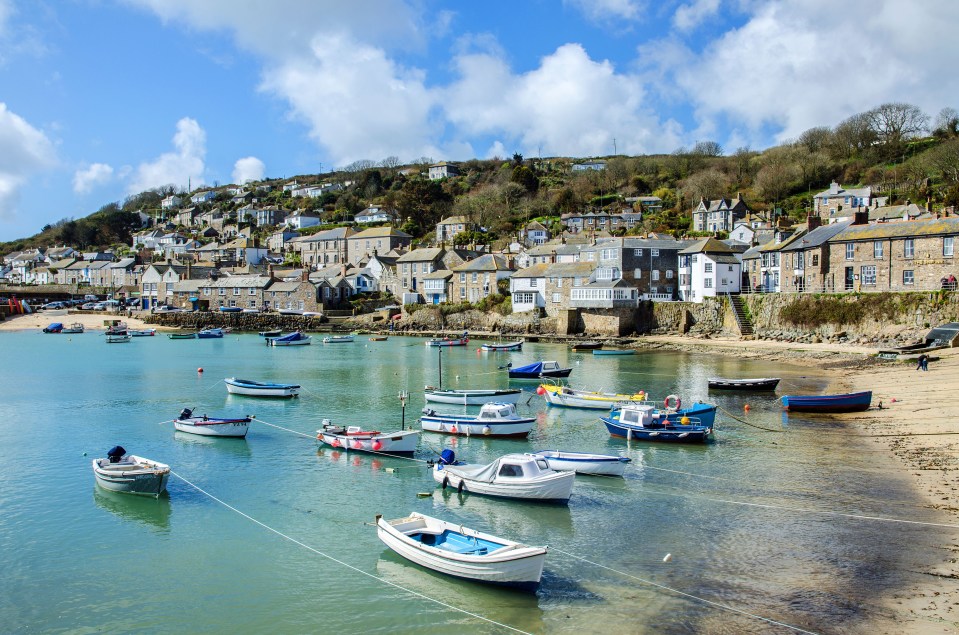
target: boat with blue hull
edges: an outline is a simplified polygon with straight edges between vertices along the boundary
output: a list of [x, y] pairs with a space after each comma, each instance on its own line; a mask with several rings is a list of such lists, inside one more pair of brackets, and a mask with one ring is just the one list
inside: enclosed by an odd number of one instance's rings
[[311, 336], [306, 335], [299, 331], [295, 331], [286, 335], [274, 337], [269, 337], [265, 338], [267, 346], [288, 346], [311, 345]]
[[872, 391], [867, 391], [853, 393], [812, 396], [785, 395], [781, 397], [784, 409], [791, 412], [842, 413], [849, 412], [858, 412], [867, 410], [871, 404]]
[[225, 329], [221, 328], [209, 328], [199, 331], [196, 335], [198, 339], [210, 339], [223, 338], [225, 334]]
[[611, 436], [635, 440], [687, 442], [705, 442], [711, 437], [716, 413], [716, 406], [708, 404], [696, 403], [687, 409], [667, 410], [660, 410], [649, 404], [628, 404], [619, 409], [611, 410], [609, 416], [601, 418]]
[[520, 380], [535, 380], [555, 378], [567, 378], [570, 374], [573, 368], [563, 368], [555, 361], [541, 361], [517, 367], [513, 367], [511, 363], [507, 365], [509, 379]]

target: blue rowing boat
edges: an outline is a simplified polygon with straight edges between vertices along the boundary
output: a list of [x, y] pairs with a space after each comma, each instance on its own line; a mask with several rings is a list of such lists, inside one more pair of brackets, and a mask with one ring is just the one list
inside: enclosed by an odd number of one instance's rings
[[871, 406], [872, 391], [863, 391], [854, 393], [812, 396], [801, 396], [785, 395], [781, 397], [784, 409], [793, 412], [809, 412], [832, 413], [854, 412], [865, 411]]

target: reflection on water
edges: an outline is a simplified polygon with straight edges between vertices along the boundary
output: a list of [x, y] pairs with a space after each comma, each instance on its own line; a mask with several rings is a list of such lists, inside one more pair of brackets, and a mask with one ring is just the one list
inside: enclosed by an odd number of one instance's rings
[[[562, 505], [491, 497], [468, 493], [457, 493], [454, 488], [443, 489], [438, 484], [433, 494], [434, 510], [428, 514], [453, 522], [461, 522], [468, 526], [522, 542], [533, 541], [526, 544], [538, 544], [543, 538], [542, 528], [548, 528], [550, 534], [569, 536], [573, 529], [572, 513], [567, 505]], [[574, 485], [574, 496], [576, 496], [576, 485]]]
[[97, 506], [110, 512], [127, 521], [131, 521], [145, 525], [153, 529], [165, 532], [169, 531], [171, 508], [171, 503], [169, 495], [163, 495], [158, 498], [139, 496], [110, 491], [94, 485], [94, 500]]
[[239, 457], [252, 457], [252, 451], [246, 438], [203, 436], [175, 430], [173, 436], [174, 440], [185, 445], [190, 446], [215, 448], [215, 451], [233, 455]]

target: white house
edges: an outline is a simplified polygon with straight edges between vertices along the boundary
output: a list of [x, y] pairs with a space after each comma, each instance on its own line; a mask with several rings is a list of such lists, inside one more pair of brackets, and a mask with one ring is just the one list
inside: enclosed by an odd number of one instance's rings
[[537, 310], [546, 306], [546, 271], [550, 265], [545, 263], [531, 266], [516, 272], [510, 276], [510, 288], [512, 300], [512, 311], [516, 313]]
[[181, 198], [175, 195], [171, 195], [161, 200], [161, 209], [165, 210], [175, 208], [181, 204], [182, 200]]
[[293, 229], [300, 230], [305, 228], [320, 225], [320, 218], [302, 210], [299, 210], [286, 218], [285, 223], [287, 226]]
[[371, 205], [362, 212], [354, 217], [354, 221], [359, 224], [379, 223], [388, 222], [393, 222], [396, 218], [396, 212], [377, 205]]
[[741, 278], [741, 263], [733, 249], [717, 239], [711, 237], [699, 241], [679, 252], [679, 295], [681, 300], [701, 303], [704, 297], [714, 297], [729, 293], [739, 293]]
[[444, 161], [430, 165], [428, 174], [429, 180], [437, 180], [459, 175], [459, 171], [456, 165]]
[[201, 191], [191, 196], [191, 202], [194, 204], [198, 204], [205, 203], [213, 201], [216, 195], [215, 191]]

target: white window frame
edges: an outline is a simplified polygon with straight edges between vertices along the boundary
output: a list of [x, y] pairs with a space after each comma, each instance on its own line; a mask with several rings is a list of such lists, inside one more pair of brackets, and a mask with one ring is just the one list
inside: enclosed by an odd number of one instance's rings
[[947, 237], [943, 237], [943, 257], [950, 257], [954, 256], [954, 237], [949, 236]]
[[906, 238], [903, 243], [903, 248], [904, 258], [911, 259], [915, 257], [915, 246], [914, 239], [910, 238]]
[[855, 256], [855, 243], [845, 243], [845, 260], [849, 261], [854, 260]]
[[915, 283], [914, 270], [903, 270], [903, 285], [908, 286], [913, 286]]
[[876, 240], [878, 241], [874, 241], [874, 259], [883, 259], [883, 241]]

